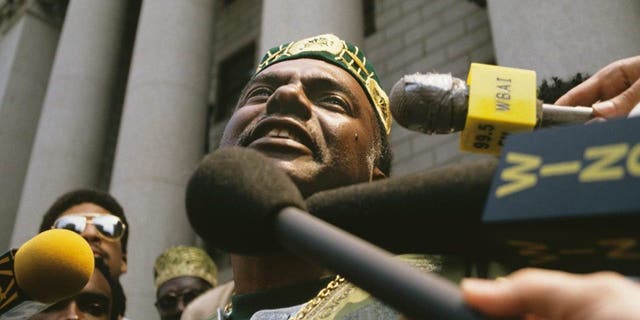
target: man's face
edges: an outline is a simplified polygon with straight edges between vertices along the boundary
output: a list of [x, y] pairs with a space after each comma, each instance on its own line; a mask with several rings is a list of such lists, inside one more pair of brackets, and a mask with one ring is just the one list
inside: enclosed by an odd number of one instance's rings
[[178, 320], [187, 305], [198, 296], [211, 288], [211, 285], [202, 279], [190, 276], [181, 276], [166, 281], [158, 288], [156, 306], [162, 320]]
[[381, 172], [373, 167], [379, 147], [377, 140], [379, 136], [374, 111], [359, 83], [345, 70], [321, 60], [309, 59], [296, 59], [277, 63], [265, 69], [248, 84], [239, 100], [238, 106], [227, 125], [221, 141], [221, 146], [240, 146], [256, 149], [274, 160], [294, 181], [305, 197], [315, 192], [370, 180], [382, 176]]
[[94, 319], [107, 320], [111, 319], [111, 305], [113, 304], [111, 287], [101, 271], [95, 270], [89, 281], [79, 294], [69, 299], [62, 300], [45, 310], [29, 318], [33, 320], [80, 319]]
[[[96, 257], [101, 257], [108, 266], [113, 278], [117, 277], [126, 272], [127, 269], [126, 256], [122, 251], [122, 247], [121, 240], [108, 240], [100, 236], [98, 231], [93, 224], [88, 223], [81, 234], [89, 243]], [[62, 213], [60, 217], [67, 215], [85, 215], [97, 213], [98, 214], [111, 215], [111, 213], [102, 207], [92, 203], [82, 203], [71, 207]]]

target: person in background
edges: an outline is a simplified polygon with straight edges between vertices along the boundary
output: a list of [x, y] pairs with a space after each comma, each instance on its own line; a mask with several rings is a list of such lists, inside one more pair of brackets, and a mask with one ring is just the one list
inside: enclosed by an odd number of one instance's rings
[[[114, 197], [105, 192], [89, 189], [77, 189], [61, 195], [51, 206], [44, 215], [39, 228], [39, 232], [54, 228], [71, 230], [81, 235], [90, 245], [96, 257], [101, 259], [109, 268], [112, 277], [117, 279], [127, 271], [127, 244], [129, 235], [127, 225], [127, 220], [122, 207]], [[124, 307], [118, 312], [121, 317], [124, 317]]]
[[197, 247], [177, 246], [166, 250], [156, 259], [154, 267], [154, 277], [155, 285], [157, 289], [156, 294], [157, 299], [155, 305], [162, 320], [179, 319], [185, 307], [194, 299], [206, 291], [216, 286], [217, 282], [217, 268], [215, 264], [205, 251]]
[[91, 319], [108, 320], [114, 320], [118, 319], [120, 310], [124, 310], [124, 295], [120, 284], [117, 278], [112, 277], [108, 267], [100, 258], [95, 259], [95, 267], [94, 272], [88, 282], [79, 294], [69, 298], [58, 302], [41, 312], [31, 317], [30, 320], [65, 320], [70, 319], [87, 320]]

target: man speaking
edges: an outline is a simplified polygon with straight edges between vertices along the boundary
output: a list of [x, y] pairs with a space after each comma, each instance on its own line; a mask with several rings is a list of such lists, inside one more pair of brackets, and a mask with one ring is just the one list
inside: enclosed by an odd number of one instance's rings
[[[267, 156], [290, 177], [305, 198], [319, 191], [383, 178], [389, 175], [391, 156], [388, 140], [391, 122], [387, 96], [381, 88], [375, 70], [359, 48], [332, 35], [326, 34], [289, 43], [270, 49], [260, 63], [255, 74], [243, 90], [234, 112], [223, 133], [221, 147], [238, 146], [254, 149]], [[230, 304], [218, 312], [218, 318], [235, 319], [261, 319], [276, 314], [293, 316], [333, 278], [327, 269], [307, 262], [287, 251], [260, 255], [243, 255], [233, 254], [231, 258], [235, 284], [235, 293]], [[193, 225], [199, 235], [208, 232], [200, 225]], [[239, 237], [241, 230], [231, 230], [229, 236]], [[221, 227], [209, 232], [220, 232], [225, 228]]]

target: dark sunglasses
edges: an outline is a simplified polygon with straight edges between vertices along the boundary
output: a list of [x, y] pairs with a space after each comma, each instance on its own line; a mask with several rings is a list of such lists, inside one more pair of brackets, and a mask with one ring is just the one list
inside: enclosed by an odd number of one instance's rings
[[165, 295], [161, 297], [155, 302], [155, 306], [161, 311], [171, 311], [177, 307], [179, 301], [181, 300], [185, 306], [197, 297], [207, 290], [195, 290], [187, 290], [180, 293], [176, 293], [172, 292]]
[[53, 224], [52, 229], [65, 229], [73, 231], [80, 234], [86, 229], [87, 224], [93, 224], [101, 237], [109, 241], [117, 241], [123, 236], [126, 226], [119, 217], [110, 214], [86, 213], [87, 214], [69, 215], [65, 215], [58, 218]]
[[111, 298], [101, 293], [96, 293], [83, 292], [73, 297], [58, 302], [43, 311], [45, 314], [63, 310], [68, 307], [68, 306], [71, 301], [75, 301], [78, 308], [82, 313], [90, 314], [96, 317], [99, 317], [103, 315], [109, 315], [111, 310]]

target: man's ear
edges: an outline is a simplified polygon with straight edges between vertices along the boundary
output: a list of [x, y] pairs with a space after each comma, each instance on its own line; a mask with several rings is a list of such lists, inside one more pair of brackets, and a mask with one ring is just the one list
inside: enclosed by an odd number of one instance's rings
[[374, 181], [386, 178], [386, 175], [376, 166], [373, 171], [371, 180]]
[[124, 252], [122, 255], [122, 261], [120, 271], [121, 274], [123, 274], [127, 272], [127, 256]]

